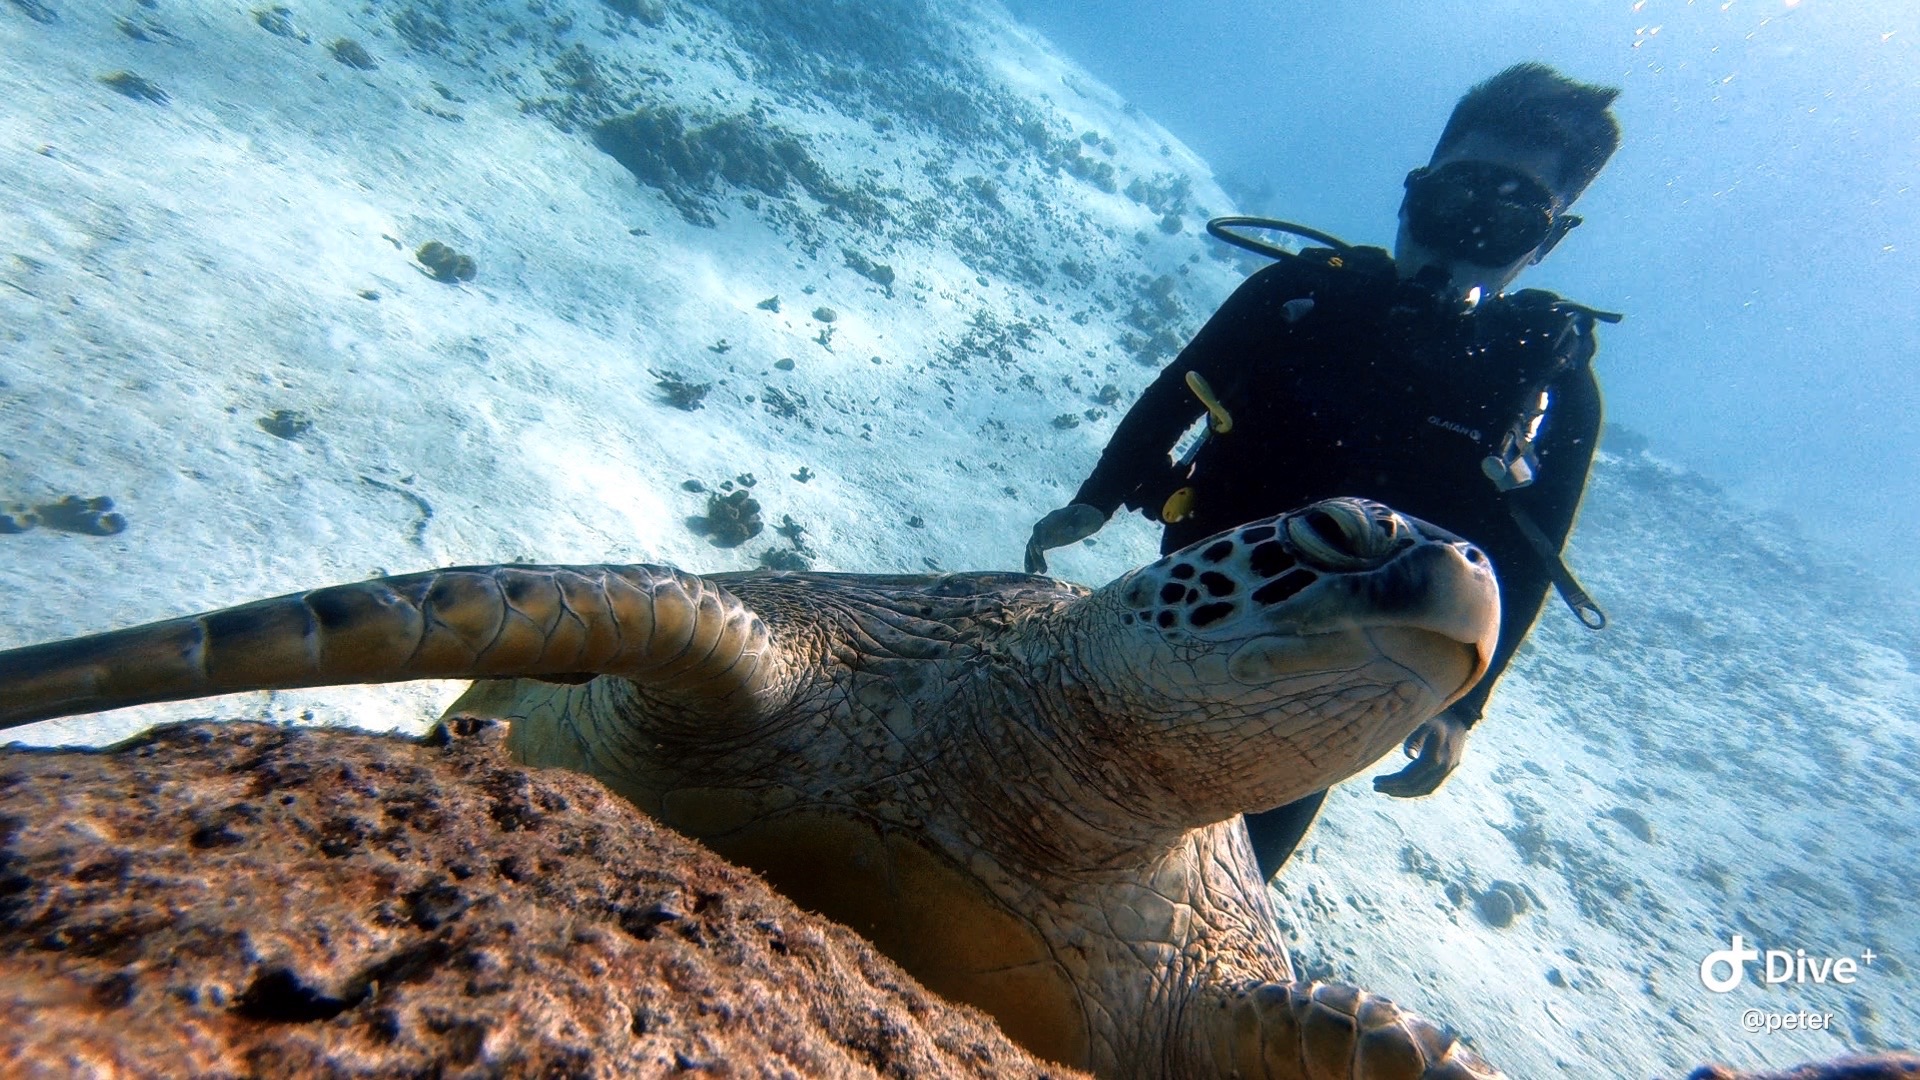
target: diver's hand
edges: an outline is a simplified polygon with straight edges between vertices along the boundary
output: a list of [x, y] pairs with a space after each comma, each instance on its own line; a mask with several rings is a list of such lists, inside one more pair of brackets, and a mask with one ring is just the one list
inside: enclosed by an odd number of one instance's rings
[[1050, 512], [1035, 524], [1025, 555], [1025, 568], [1028, 573], [1046, 573], [1045, 551], [1080, 541], [1096, 532], [1105, 524], [1108, 515], [1091, 505], [1075, 503]]
[[1411, 798], [1429, 795], [1438, 789], [1463, 760], [1469, 731], [1466, 721], [1450, 709], [1430, 720], [1410, 736], [1403, 751], [1415, 760], [1400, 772], [1374, 778], [1374, 790], [1399, 798]]

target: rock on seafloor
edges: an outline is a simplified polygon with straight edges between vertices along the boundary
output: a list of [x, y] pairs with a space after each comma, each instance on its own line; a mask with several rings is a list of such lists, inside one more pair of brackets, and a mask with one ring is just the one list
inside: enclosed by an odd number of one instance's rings
[[693, 1071], [740, 1076], [1077, 1076], [1026, 1055], [980, 1013], [935, 998], [851, 931], [800, 911], [756, 878], [653, 822], [590, 778], [512, 764], [499, 726], [459, 723], [424, 742], [346, 731], [203, 723], [168, 728], [107, 751], [12, 750], [0, 755], [0, 1057], [13, 1075], [222, 1076], [472, 1075], [641, 1076]]

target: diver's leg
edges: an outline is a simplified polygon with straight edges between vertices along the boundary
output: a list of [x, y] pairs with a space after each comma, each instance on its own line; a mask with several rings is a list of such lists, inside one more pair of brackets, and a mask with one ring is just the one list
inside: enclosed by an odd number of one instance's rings
[[1324, 790], [1271, 810], [1244, 815], [1244, 820], [1263, 880], [1271, 881], [1302, 841], [1323, 805], [1328, 793]]

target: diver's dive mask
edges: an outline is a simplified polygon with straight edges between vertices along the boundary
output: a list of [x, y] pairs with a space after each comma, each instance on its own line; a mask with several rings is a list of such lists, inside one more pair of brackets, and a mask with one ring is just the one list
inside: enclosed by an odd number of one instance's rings
[[1414, 169], [1406, 178], [1405, 220], [1413, 239], [1428, 250], [1480, 266], [1503, 267], [1539, 248], [1532, 261], [1541, 259], [1580, 219], [1571, 215], [1555, 215], [1555, 195], [1543, 184], [1517, 169], [1489, 162], [1468, 160]]

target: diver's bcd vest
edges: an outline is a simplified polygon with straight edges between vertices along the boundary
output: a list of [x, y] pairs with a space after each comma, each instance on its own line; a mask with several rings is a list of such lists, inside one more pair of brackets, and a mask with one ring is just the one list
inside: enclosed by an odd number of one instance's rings
[[[1189, 386], [1211, 415], [1210, 437], [1221, 436], [1222, 400], [1234, 402], [1242, 424], [1256, 429], [1266, 414], [1278, 413], [1303, 436], [1321, 436], [1327, 445], [1341, 444], [1347, 457], [1364, 458], [1372, 445], [1391, 455], [1441, 429], [1454, 435], [1435, 444], [1434, 451], [1453, 459], [1461, 451], [1502, 491], [1526, 486], [1539, 467], [1531, 447], [1546, 406], [1541, 397], [1553, 383], [1588, 366], [1594, 354], [1593, 321], [1607, 316], [1536, 288], [1491, 298], [1470, 309], [1447, 301], [1420, 283], [1401, 281], [1384, 249], [1351, 247], [1340, 250], [1310, 249], [1262, 272], [1262, 297], [1286, 310], [1272, 325], [1276, 349], [1285, 351], [1287, 363], [1212, 369], [1221, 386]], [[1369, 384], [1368, 425], [1360, 432], [1349, 426], [1354, 381]], [[1321, 396], [1340, 407], [1327, 410], [1327, 431], [1301, 430], [1302, 416]], [[1390, 373], [1370, 366], [1389, 357]]]
[[[1530, 485], [1542, 466], [1533, 447], [1550, 404], [1553, 384], [1588, 367], [1596, 351], [1594, 321], [1617, 321], [1619, 317], [1567, 301], [1546, 290], [1528, 289], [1491, 298], [1472, 308], [1453, 304], [1420, 283], [1400, 280], [1389, 253], [1378, 247], [1310, 248], [1261, 273], [1284, 277], [1272, 282], [1271, 296], [1291, 295], [1276, 331], [1300, 362], [1275, 375], [1252, 366], [1220, 377], [1228, 386], [1190, 385], [1210, 413], [1209, 431], [1158, 488], [1163, 497], [1141, 502], [1168, 522], [1195, 511], [1197, 497], [1187, 478], [1207, 473], [1208, 441], [1235, 437], [1220, 432], [1226, 401], [1241, 402], [1227, 421], [1241, 430], [1259, 429], [1266, 411], [1285, 409], [1297, 429], [1316, 389], [1344, 403], [1354, 373], [1342, 368], [1373, 349], [1406, 367], [1405, 394], [1394, 395], [1398, 380], [1385, 380], [1368, 426], [1358, 433], [1349, 425], [1348, 409], [1329, 410], [1326, 430], [1297, 430], [1295, 437], [1342, 447], [1344, 456], [1363, 463], [1372, 455], [1405, 457], [1410, 444], [1429, 442], [1435, 455], [1471, 455], [1488, 482], [1503, 494]], [[1514, 502], [1501, 499], [1569, 607], [1589, 628], [1604, 626], [1605, 616], [1569, 573], [1556, 545]], [[1270, 378], [1285, 378], [1296, 397], [1286, 400], [1258, 385]]]

